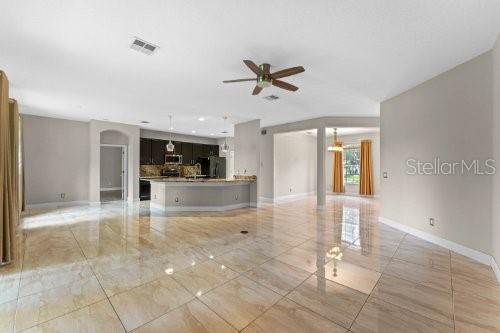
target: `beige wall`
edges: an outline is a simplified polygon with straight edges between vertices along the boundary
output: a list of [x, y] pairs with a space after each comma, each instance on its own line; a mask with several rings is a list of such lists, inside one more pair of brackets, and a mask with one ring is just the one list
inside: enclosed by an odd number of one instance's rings
[[265, 200], [270, 201], [275, 197], [274, 186], [275, 188], [274, 169], [275, 171], [274, 162], [274, 135], [269, 133], [265, 135], [260, 135], [259, 144], [260, 148], [260, 152], [259, 191], [259, 200]]
[[128, 167], [127, 174], [127, 201], [139, 201], [139, 185], [140, 141], [140, 130], [139, 126], [116, 123], [103, 121], [91, 120], [89, 124], [89, 132], [88, 136], [89, 142], [89, 179], [88, 183], [89, 193], [89, 202], [95, 203], [100, 201], [100, 155], [101, 133], [105, 131], [116, 131], [127, 137], [127, 163]]
[[[84, 201], [88, 200], [89, 154], [89, 124], [85, 122], [73, 121], [53, 118], [23, 115], [23, 135], [25, 164], [25, 184], [27, 204], [35, 204], [59, 202]], [[61, 193], [65, 193], [65, 198], [61, 198]]]
[[316, 157], [317, 149], [317, 143], [316, 136], [306, 134], [302, 132], [293, 132], [291, 133], [276, 134], [274, 140], [274, 151], [275, 155], [274, 160], [275, 166], [274, 170], [275, 192], [275, 199], [282, 197], [311, 193], [316, 191], [316, 175], [317, 171], [316, 167], [317, 161]]
[[[491, 232], [492, 207], [491, 200], [492, 192], [492, 176], [462, 175], [449, 176], [421, 175], [408, 175], [406, 161], [409, 157], [429, 162], [438, 157], [443, 161], [484, 160], [492, 157], [492, 52], [488, 52], [381, 104], [381, 172], [388, 171], [388, 178], [381, 180], [381, 196], [380, 216], [491, 255], [492, 246]], [[436, 225], [432, 228], [427, 221], [430, 216], [436, 218]]]
[[[372, 141], [372, 172], [374, 191], [374, 195], [379, 195], [380, 187], [380, 134], [378, 133], [371, 133], [339, 136], [337, 140], [341, 141], [345, 145], [355, 144], [360, 145], [361, 140], [368, 139]], [[326, 177], [327, 191], [332, 192], [333, 157], [333, 153], [326, 153]], [[345, 184], [345, 188], [346, 194], [359, 194], [359, 185], [353, 185]], [[332, 145], [332, 136], [327, 136], [327, 145]]]
[[[500, 36], [497, 40], [495, 47], [492, 53], [493, 61], [493, 146], [493, 157], [497, 162], [497, 169], [500, 162]], [[493, 188], [493, 208], [492, 235], [493, 255], [496, 261], [496, 263], [500, 265], [500, 169], [498, 169], [494, 177]]]
[[260, 155], [260, 149], [259, 145], [260, 135], [260, 119], [248, 122], [242, 123], [235, 125], [234, 145], [235, 157], [235, 175], [259, 175]]
[[100, 159], [101, 169], [100, 180], [100, 184], [101, 190], [105, 189], [114, 188], [114, 189], [122, 187], [122, 180], [121, 176], [122, 168], [122, 147], [105, 146], [101, 146]]

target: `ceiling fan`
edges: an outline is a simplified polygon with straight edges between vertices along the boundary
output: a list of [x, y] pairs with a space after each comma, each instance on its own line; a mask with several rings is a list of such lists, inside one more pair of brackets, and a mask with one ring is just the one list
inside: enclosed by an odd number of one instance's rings
[[242, 60], [250, 70], [258, 76], [255, 78], [239, 79], [222, 81], [225, 83], [229, 83], [249, 81], [255, 81], [256, 85], [251, 95], [256, 95], [260, 93], [262, 89], [271, 85], [287, 90], [292, 91], [298, 90], [298, 87], [278, 79], [296, 74], [306, 71], [302, 66], [300, 66], [284, 69], [270, 74], [270, 64], [265, 63], [258, 66], [251, 60]]

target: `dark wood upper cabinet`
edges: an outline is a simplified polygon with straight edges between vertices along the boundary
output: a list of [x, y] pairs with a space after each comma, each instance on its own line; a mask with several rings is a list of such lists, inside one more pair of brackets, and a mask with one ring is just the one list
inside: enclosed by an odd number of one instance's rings
[[191, 143], [182, 142], [181, 148], [182, 150], [183, 160], [183, 164], [193, 164], [193, 144]]
[[201, 157], [207, 157], [212, 156], [211, 151], [211, 145], [203, 144], [202, 147], [202, 153]]
[[163, 165], [165, 162], [165, 156], [166, 146], [167, 142], [163, 140], [152, 139], [151, 144], [151, 164], [156, 165]]
[[199, 158], [204, 157], [203, 154], [203, 146], [202, 144], [194, 143], [193, 146], [193, 162], [196, 163], [197, 163]]
[[219, 154], [219, 145], [211, 145], [210, 156], [217, 156], [218, 158]]
[[173, 141], [174, 147], [174, 152], [172, 152], [176, 155], [182, 155], [182, 142], [178, 141]]
[[152, 139], [142, 138], [140, 140], [140, 164], [143, 165], [150, 165], [152, 161], [151, 156], [152, 151], [151, 148]]
[[199, 158], [204, 158], [212, 156], [219, 156], [219, 145], [213, 145], [194, 143], [175, 141], [173, 141], [174, 147], [174, 152], [166, 152], [166, 146], [169, 140], [160, 140], [156, 139], [140, 138], [140, 165], [163, 165], [165, 162], [165, 154], [171, 154], [182, 155], [183, 163], [187, 165], [197, 163]]

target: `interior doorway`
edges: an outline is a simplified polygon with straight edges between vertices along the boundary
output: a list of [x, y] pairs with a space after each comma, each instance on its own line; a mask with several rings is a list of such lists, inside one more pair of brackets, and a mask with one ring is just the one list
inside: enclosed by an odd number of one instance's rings
[[126, 199], [127, 189], [127, 145], [107, 144], [101, 144], [100, 148], [100, 194], [101, 202], [119, 201]]

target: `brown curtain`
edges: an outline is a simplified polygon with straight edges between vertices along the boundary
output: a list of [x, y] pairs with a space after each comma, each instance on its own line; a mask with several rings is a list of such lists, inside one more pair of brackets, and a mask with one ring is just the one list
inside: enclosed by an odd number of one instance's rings
[[15, 233], [19, 218], [18, 191], [18, 134], [19, 116], [17, 112], [17, 104], [13, 103], [10, 107], [8, 93], [9, 95], [8, 80], [4, 72], [0, 71], [0, 263], [8, 263], [14, 259]]
[[359, 193], [362, 195], [372, 195], [373, 193], [372, 163], [371, 142], [370, 140], [361, 140], [361, 148], [360, 155], [361, 155], [360, 162], [360, 174]]
[[[343, 193], [344, 191], [343, 176], [343, 168], [342, 151], [334, 151], [333, 175], [332, 180], [333, 178], [332, 191], [338, 193]], [[342, 147], [342, 142], [338, 142], [334, 144], [337, 146]]]

